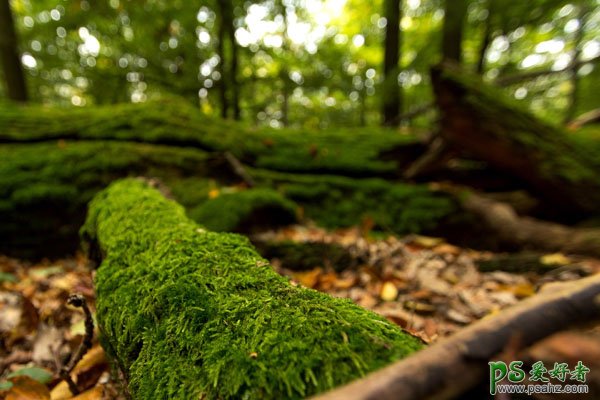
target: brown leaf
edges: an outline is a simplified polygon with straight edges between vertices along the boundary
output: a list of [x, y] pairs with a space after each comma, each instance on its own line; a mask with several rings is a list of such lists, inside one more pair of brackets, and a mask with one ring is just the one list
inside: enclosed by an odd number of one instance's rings
[[350, 275], [343, 278], [337, 279], [334, 283], [334, 287], [337, 289], [348, 289], [352, 287], [356, 284], [358, 278], [354, 275]]
[[50, 400], [50, 393], [45, 385], [42, 384], [27, 376], [19, 376], [9, 379], [14, 384], [9, 390], [6, 396], [6, 400]]
[[304, 286], [310, 288], [314, 288], [317, 284], [319, 282], [319, 278], [323, 272], [322, 268], [319, 267], [307, 272], [297, 272], [292, 275], [294, 279]]
[[319, 288], [320, 290], [324, 290], [326, 291], [331, 289], [336, 286], [335, 285], [336, 281], [338, 280], [337, 275], [335, 272], [329, 272], [322, 274], [319, 278]]
[[438, 254], [445, 254], [458, 255], [461, 253], [461, 249], [458, 247], [447, 243], [443, 243], [434, 247], [432, 251]]

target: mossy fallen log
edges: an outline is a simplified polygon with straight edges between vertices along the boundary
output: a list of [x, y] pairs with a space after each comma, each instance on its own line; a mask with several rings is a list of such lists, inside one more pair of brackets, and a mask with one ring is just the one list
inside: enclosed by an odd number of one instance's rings
[[517, 179], [525, 181], [543, 203], [555, 208], [553, 217], [565, 219], [571, 214], [574, 218], [584, 217], [590, 213], [600, 213], [600, 141], [589, 140], [585, 145], [569, 137], [563, 130], [540, 121], [523, 109], [523, 105], [505, 97], [500, 91], [484, 83], [478, 78], [450, 64], [444, 64], [433, 69], [432, 78], [437, 101], [441, 114], [441, 132], [443, 137], [458, 149], [488, 163], [496, 169], [510, 173]]
[[286, 279], [276, 274], [242, 236], [207, 232], [186, 217], [184, 209], [141, 181], [129, 179], [114, 183], [91, 202], [82, 236], [103, 260], [96, 274], [97, 316], [105, 347], [125, 376], [132, 397], [138, 399], [291, 399], [315, 394], [350, 381], [420, 349], [421, 343], [384, 319], [345, 300], [334, 298], [312, 290], [292, 286]]
[[354, 179], [340, 176], [326, 175], [310, 175], [283, 173], [265, 170], [251, 170], [255, 178], [260, 184], [278, 188], [284, 195], [302, 206], [305, 216], [315, 221], [320, 225], [327, 228], [349, 227], [370, 220], [376, 230], [399, 234], [430, 232], [444, 223], [447, 218], [461, 213], [454, 199], [446, 193], [432, 189], [425, 185], [419, 185], [389, 181], [377, 178]]
[[255, 128], [239, 123], [206, 116], [181, 99], [175, 97], [141, 104], [127, 104], [67, 109], [37, 106], [8, 106], [0, 108], [0, 143], [26, 143], [62, 140], [112, 140], [197, 148], [209, 152], [229, 152], [243, 162], [256, 167], [281, 171], [327, 173], [352, 176], [400, 175], [401, 168], [418, 156], [423, 146], [416, 136], [379, 128], [339, 129], [323, 131], [285, 129]]
[[197, 149], [129, 142], [101, 141], [54, 141], [41, 143], [0, 145], [0, 202], [0, 251], [27, 257], [62, 255], [77, 248], [77, 229], [83, 222], [86, 204], [97, 192], [116, 179], [129, 176], [144, 176], [157, 178], [166, 185], [176, 200], [186, 207], [189, 216], [213, 230], [247, 232], [260, 227], [284, 225], [295, 221], [299, 203], [306, 217], [326, 227], [352, 226], [367, 218], [373, 219], [377, 228], [398, 233], [425, 232], [435, 227], [456, 210], [450, 197], [430, 190], [426, 186], [392, 183], [379, 179], [367, 179], [272, 172], [262, 169], [249, 168], [257, 183], [257, 188], [247, 189], [239, 185], [241, 179], [220, 156]]
[[226, 196], [230, 201], [217, 209], [209, 204], [202, 208], [204, 203], [209, 199], [210, 177], [224, 186], [235, 181], [235, 175], [208, 153], [198, 149], [153, 145], [140, 143], [95, 141], [81, 142], [60, 141], [56, 142], [0, 146], [0, 232], [0, 252], [24, 257], [57, 256], [76, 250], [78, 244], [77, 233], [84, 220], [86, 205], [96, 193], [118, 178], [143, 175], [158, 178], [173, 190], [176, 199], [183, 199], [192, 214], [196, 212], [201, 216], [208, 214], [207, 221], [211, 228], [232, 231], [253, 229], [258, 222], [274, 226], [295, 222], [295, 205], [275, 191], [264, 189]]

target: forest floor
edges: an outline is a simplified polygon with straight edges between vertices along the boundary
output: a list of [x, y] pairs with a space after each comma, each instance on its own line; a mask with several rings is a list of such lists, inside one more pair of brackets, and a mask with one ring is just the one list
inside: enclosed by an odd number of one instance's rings
[[[304, 271], [292, 271], [275, 258], [270, 262], [281, 273], [290, 277], [292, 283], [326, 292], [334, 296], [350, 298], [359, 305], [377, 312], [428, 343], [432, 343], [483, 317], [493, 314], [558, 282], [572, 280], [600, 272], [600, 260], [585, 258], [570, 258], [562, 254], [539, 255], [538, 265], [544, 267], [536, 272], [513, 273], [502, 271], [479, 272], [478, 263], [498, 256], [491, 253], [456, 247], [440, 239], [420, 236], [372, 238], [358, 227], [330, 232], [310, 226], [293, 226], [262, 234], [263, 238], [301, 242], [333, 243], [342, 246], [353, 258], [352, 267], [338, 272], [321, 264]], [[87, 399], [118, 398], [119, 386], [113, 380], [103, 351], [95, 337], [93, 347], [76, 366], [71, 374], [83, 393], [75, 397], [70, 393], [67, 383], [61, 380], [56, 372], [77, 349], [85, 331], [83, 312], [66, 304], [71, 293], [81, 293], [94, 311], [93, 273], [83, 255], [70, 258], [32, 263], [0, 255], [0, 397], [10, 400], [27, 399]], [[578, 338], [579, 356], [583, 354], [600, 359], [600, 340], [587, 342]], [[554, 352], [567, 346], [572, 354], [574, 340], [572, 336], [554, 343]]]

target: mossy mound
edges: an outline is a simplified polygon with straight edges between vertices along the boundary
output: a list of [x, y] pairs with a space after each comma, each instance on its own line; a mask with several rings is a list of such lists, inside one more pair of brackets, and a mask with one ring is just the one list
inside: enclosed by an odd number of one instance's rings
[[0, 146], [0, 228], [0, 251], [27, 257], [40, 253], [46, 256], [59, 255], [77, 248], [77, 232], [84, 220], [86, 205], [97, 192], [119, 177], [144, 175], [175, 179], [183, 175], [202, 175], [207, 173], [208, 154], [200, 150], [150, 145], [135, 143], [54, 141], [49, 143], [10, 145]]
[[382, 318], [351, 303], [308, 289], [293, 286], [284, 278], [276, 274], [256, 252], [245, 238], [237, 235], [206, 232], [186, 217], [184, 209], [138, 180], [129, 179], [114, 183], [91, 202], [82, 235], [104, 258], [96, 277], [98, 321], [106, 348], [126, 375], [132, 397], [142, 399], [287, 399], [302, 398], [343, 384], [420, 349], [421, 343]]
[[41, 143], [0, 145], [0, 221], [0, 251], [23, 257], [59, 256], [77, 248], [77, 231], [83, 222], [87, 202], [100, 190], [116, 179], [130, 176], [146, 176], [160, 179], [188, 212], [188, 216], [213, 230], [248, 232], [258, 227], [283, 225], [294, 222], [299, 209], [309, 218], [326, 227], [333, 228], [356, 225], [366, 218], [373, 219], [378, 229], [399, 233], [423, 232], [436, 226], [456, 210], [448, 196], [432, 192], [425, 186], [396, 184], [380, 179], [284, 173], [252, 168], [247, 168], [257, 182], [257, 188], [243, 190], [238, 184], [240, 179], [219, 157], [199, 149], [130, 142], [106, 141], [67, 141], [61, 140]]
[[398, 172], [403, 155], [409, 158], [419, 156], [414, 147], [421, 148], [417, 137], [379, 128], [341, 129], [323, 131], [286, 129], [253, 128], [241, 123], [203, 116], [198, 110], [179, 98], [174, 97], [158, 101], [154, 101], [138, 104], [123, 104], [83, 108], [65, 109], [37, 106], [8, 106], [0, 109], [0, 143], [35, 142], [61, 139], [82, 140], [116, 140], [191, 147], [217, 152], [229, 151], [241, 160], [257, 167], [282, 171], [305, 172], [325, 172], [354, 176], [370, 176], [383, 173], [394, 174]]
[[188, 212], [189, 217], [212, 231], [223, 232], [239, 232], [246, 231], [250, 228], [288, 225], [297, 221], [296, 214], [297, 205], [285, 198], [281, 194], [274, 190], [266, 188], [257, 188], [221, 194], [202, 203]]
[[284, 195], [302, 206], [305, 216], [315, 221], [320, 225], [327, 228], [349, 227], [368, 220], [373, 221], [374, 229], [399, 234], [427, 232], [442, 224], [445, 219], [460, 211], [454, 199], [445, 193], [433, 191], [425, 185], [394, 183], [382, 179], [374, 178], [353, 179], [345, 177], [325, 175], [307, 175], [280, 173], [262, 170], [263, 171], [252, 171], [257, 180], [263, 184], [276, 186]]

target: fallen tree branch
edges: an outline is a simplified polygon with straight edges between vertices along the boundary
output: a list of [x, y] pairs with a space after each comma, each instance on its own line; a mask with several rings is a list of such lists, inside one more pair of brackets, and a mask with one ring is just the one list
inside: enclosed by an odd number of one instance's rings
[[453, 154], [453, 153], [446, 142], [442, 137], [438, 136], [432, 140], [425, 153], [412, 163], [405, 171], [403, 175], [404, 179], [413, 179], [422, 174], [435, 169], [446, 164]]
[[571, 130], [575, 130], [579, 129], [585, 125], [593, 123], [600, 123], [600, 108], [598, 108], [587, 112], [579, 116], [567, 124], [567, 128]]
[[600, 257], [600, 229], [588, 228], [574, 228], [554, 223], [539, 220], [529, 217], [522, 217], [517, 214], [512, 207], [504, 203], [498, 202], [475, 193], [471, 193], [460, 200], [464, 209], [480, 217], [482, 222], [486, 224], [503, 242], [521, 247], [532, 247], [543, 250], [552, 251], [561, 251]]
[[244, 166], [237, 157], [235, 157], [230, 151], [224, 152], [224, 156], [227, 162], [231, 167], [234, 173], [240, 177], [244, 181], [248, 187], [255, 187], [256, 185], [254, 180], [250, 174], [249, 174]]
[[314, 398], [314, 400], [394, 400], [400, 398], [404, 400], [421, 399], [451, 399], [477, 384], [487, 372], [487, 362], [503, 350], [515, 335], [519, 335], [522, 345], [528, 345], [568, 326], [600, 318], [600, 274], [567, 284], [561, 290], [555, 290], [532, 297], [492, 318], [486, 318], [461, 331], [455, 335], [394, 364], [339, 389]]

